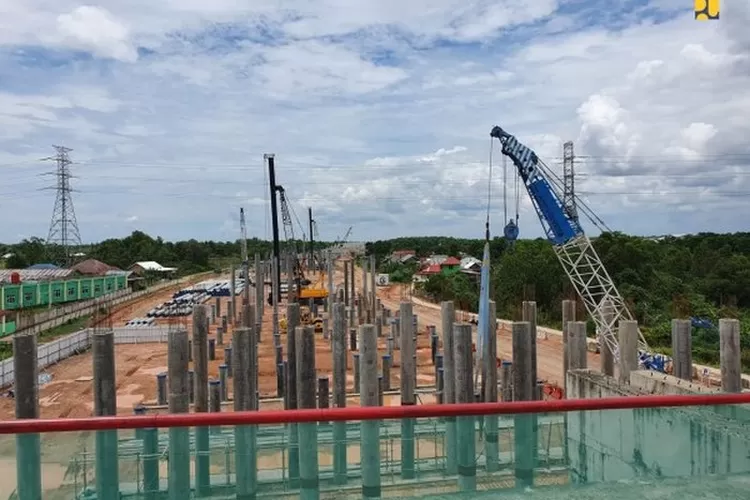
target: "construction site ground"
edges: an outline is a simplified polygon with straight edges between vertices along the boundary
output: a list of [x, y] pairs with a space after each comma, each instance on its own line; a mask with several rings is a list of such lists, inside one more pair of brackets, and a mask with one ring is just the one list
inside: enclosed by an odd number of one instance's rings
[[[146, 343], [116, 345], [116, 374], [118, 413], [130, 415], [137, 404], [156, 404], [156, 375], [167, 370], [167, 344]], [[92, 355], [88, 352], [70, 358], [45, 370], [51, 377], [51, 381], [41, 386], [39, 392], [41, 418], [89, 417], [93, 410], [92, 387]], [[434, 367], [431, 360], [430, 341], [426, 329], [427, 325], [437, 325], [439, 331], [441, 322], [439, 306], [415, 300], [412, 311], [418, 316], [419, 325], [417, 355], [419, 386], [434, 385]], [[259, 389], [262, 397], [276, 397], [276, 373], [273, 341], [272, 308], [266, 304], [262, 325], [261, 340], [258, 351]], [[539, 377], [553, 383], [562, 383], [562, 343], [559, 337], [551, 336], [546, 339], [537, 339], [537, 363]], [[169, 299], [176, 289], [167, 289], [114, 310], [111, 316], [112, 326], [122, 326], [130, 319], [144, 317], [149, 310]], [[319, 376], [331, 375], [333, 360], [330, 340], [318, 335], [316, 339], [316, 367]], [[409, 300], [401, 286], [378, 287], [378, 296], [385, 307], [397, 312], [401, 300]], [[218, 378], [219, 366], [224, 363], [224, 348], [230, 344], [232, 329], [230, 325], [230, 332], [224, 336], [224, 345], [216, 345], [216, 359], [209, 362], [209, 378]], [[498, 356], [508, 360], [512, 357], [510, 331], [502, 326], [498, 333]], [[14, 401], [10, 398], [0, 398], [0, 419], [14, 419]], [[395, 350], [391, 375], [391, 386], [398, 389], [400, 376], [399, 350]], [[183, 327], [192, 330], [191, 317], [186, 317], [176, 320], [158, 320], [162, 324], [170, 322], [176, 327]], [[353, 381], [352, 359], [350, 354], [347, 359], [348, 391], [353, 392]], [[343, 263], [339, 262], [333, 279], [337, 287], [343, 284]], [[385, 354], [389, 327], [385, 326], [379, 344], [381, 354]], [[214, 338], [221, 319], [217, 319], [209, 328], [209, 338]], [[589, 353], [589, 366], [598, 366], [598, 355]], [[361, 290], [361, 269], [357, 269], [355, 280], [357, 289]], [[286, 303], [282, 302], [279, 308], [279, 318], [285, 317]], [[221, 312], [226, 314], [229, 298], [223, 297]], [[284, 353], [286, 353], [286, 332], [282, 331], [281, 336]], [[398, 404], [397, 398], [390, 397], [387, 404]], [[237, 296], [238, 311], [243, 298]], [[224, 405], [223, 409], [231, 410], [231, 405]], [[233, 390], [229, 379], [229, 395]], [[263, 408], [279, 407], [275, 404]]]

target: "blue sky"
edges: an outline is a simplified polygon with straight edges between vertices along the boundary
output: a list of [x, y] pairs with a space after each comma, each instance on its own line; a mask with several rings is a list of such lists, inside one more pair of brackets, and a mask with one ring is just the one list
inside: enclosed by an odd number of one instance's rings
[[[239, 236], [239, 207], [246, 207], [250, 236], [270, 236], [264, 153], [276, 153], [277, 176], [302, 220], [312, 205], [321, 238], [332, 239], [354, 225], [352, 239], [365, 240], [408, 235], [482, 236], [488, 178], [489, 130], [497, 123], [538, 152], [551, 168], [560, 171], [563, 141], [575, 141], [578, 194], [611, 228], [638, 234], [747, 230], [744, 215], [750, 207], [750, 60], [750, 7], [744, 2], [726, 2], [719, 22], [696, 22], [690, 0], [635, 0], [397, 1], [335, 0], [271, 2], [237, 2], [230, 0], [105, 0], [92, 5], [66, 0], [5, 0], [0, 41], [0, 171], [2, 180], [0, 242], [47, 234], [54, 198], [44, 173], [54, 166], [39, 159], [53, 154], [52, 143], [72, 147], [76, 213], [84, 242], [122, 236], [138, 229], [170, 239], [233, 239]], [[494, 155], [492, 231], [500, 235], [503, 223], [503, 161]], [[540, 237], [541, 228], [524, 191], [520, 196], [521, 237]], [[509, 204], [514, 205], [513, 172], [509, 172]]]

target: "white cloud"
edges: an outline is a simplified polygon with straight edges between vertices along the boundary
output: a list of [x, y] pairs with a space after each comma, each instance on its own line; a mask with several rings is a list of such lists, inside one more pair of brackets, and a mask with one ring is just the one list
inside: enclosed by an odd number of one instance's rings
[[[73, 147], [77, 214], [84, 240], [121, 235], [136, 227], [170, 238], [231, 238], [238, 235], [237, 208], [245, 206], [251, 235], [269, 236], [267, 179], [262, 153], [277, 153], [277, 181], [285, 187], [305, 231], [306, 207], [312, 206], [323, 238], [332, 238], [353, 224], [357, 237], [366, 239], [409, 234], [451, 234], [481, 237], [486, 206], [490, 128], [497, 123], [531, 147], [558, 173], [564, 140], [575, 140], [579, 193], [612, 228], [641, 233], [681, 233], [704, 230], [740, 230], [750, 188], [750, 151], [746, 139], [750, 131], [750, 39], [744, 26], [750, 19], [750, 6], [726, 5], [720, 22], [694, 23], [690, 9], [673, 0], [648, 2], [656, 17], [644, 20], [644, 8], [628, 12], [581, 1], [392, 1], [337, 0], [277, 2], [104, 0], [91, 7], [69, 0], [6, 0], [0, 9], [8, 28], [0, 32], [0, 166], [4, 171], [3, 206], [18, 216], [0, 222], [4, 234], [46, 234], [53, 199], [38, 174], [51, 168], [33, 161], [51, 154], [50, 143]], [[494, 145], [493, 232], [499, 234], [503, 224], [503, 161]], [[542, 235], [525, 192], [520, 198], [522, 236]], [[508, 211], [515, 212], [514, 173], [509, 170]]]

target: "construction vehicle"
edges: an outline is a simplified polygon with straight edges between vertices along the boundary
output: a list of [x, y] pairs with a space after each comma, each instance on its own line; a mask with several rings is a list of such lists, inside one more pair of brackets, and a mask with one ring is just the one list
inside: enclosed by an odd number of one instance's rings
[[[305, 306], [300, 306], [300, 326], [306, 326], [310, 325], [314, 326], [315, 333], [323, 334], [323, 321], [321, 317], [317, 317], [313, 318], [309, 307]], [[286, 331], [288, 323], [286, 318], [279, 319], [279, 329], [282, 331]]]
[[302, 300], [313, 300], [318, 305], [323, 305], [327, 299], [329, 294], [325, 282], [326, 272], [321, 272], [318, 280], [307, 286], [303, 286], [299, 294], [299, 298]]
[[[516, 168], [516, 173], [527, 190], [547, 238], [553, 247], [558, 259], [590, 316], [594, 321], [600, 341], [604, 342], [619, 361], [619, 350], [617, 326], [620, 321], [634, 319], [580, 223], [578, 209], [603, 231], [610, 230], [580, 199], [565, 200], [561, 193], [566, 192], [559, 177], [529, 148], [499, 126], [491, 128], [490, 136], [501, 142], [503, 155], [511, 160]], [[661, 371], [666, 369], [660, 355], [651, 353], [643, 334], [638, 330], [641, 365]], [[568, 206], [573, 200], [578, 204], [574, 211]], [[510, 231], [513, 238], [518, 237], [517, 230]]]

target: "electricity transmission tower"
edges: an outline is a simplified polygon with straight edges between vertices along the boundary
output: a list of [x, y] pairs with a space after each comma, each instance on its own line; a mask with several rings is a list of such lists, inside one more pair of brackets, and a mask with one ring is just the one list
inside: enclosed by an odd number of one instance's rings
[[566, 141], [563, 146], [563, 208], [569, 217], [577, 222], [579, 219], [576, 202], [575, 187], [575, 169], [574, 165], [575, 161], [573, 141]]
[[56, 197], [47, 240], [47, 252], [53, 262], [67, 266], [71, 264], [75, 251], [82, 246], [81, 239], [73, 205], [70, 181], [73, 176], [69, 168], [72, 162], [69, 157], [70, 148], [55, 145], [56, 155], [43, 160], [54, 160], [56, 164], [56, 171], [48, 172], [44, 175], [55, 175], [57, 185], [46, 188], [56, 190]]

